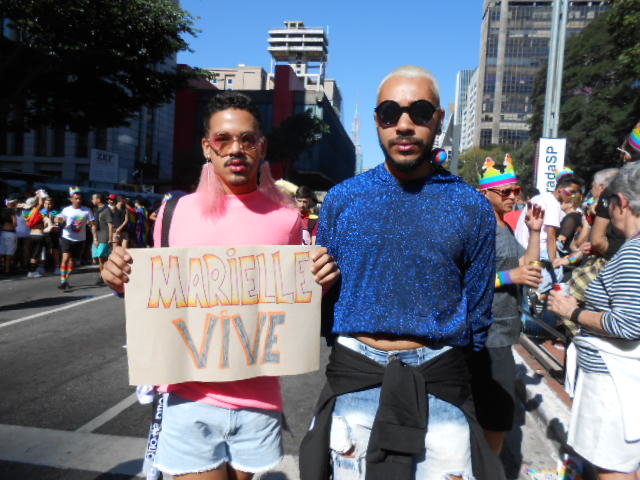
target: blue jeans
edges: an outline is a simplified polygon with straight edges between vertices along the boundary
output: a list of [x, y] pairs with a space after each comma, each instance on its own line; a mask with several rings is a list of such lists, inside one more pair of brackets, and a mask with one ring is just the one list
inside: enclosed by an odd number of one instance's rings
[[[428, 431], [425, 437], [426, 453], [423, 458], [416, 458], [414, 480], [440, 480], [447, 479], [449, 475], [461, 476], [466, 479], [472, 479], [470, 443], [470, 429], [464, 413], [457, 407], [428, 394], [429, 408]], [[364, 480], [366, 467], [366, 453], [372, 427], [378, 407], [381, 387], [376, 387], [367, 390], [349, 393], [337, 397], [333, 414], [330, 441], [334, 480]], [[435, 349], [424, 347], [412, 350], [394, 351], [382, 351], [369, 346], [352, 337], [340, 336], [338, 343], [371, 359], [382, 365], [387, 365], [392, 354], [405, 364], [413, 366], [418, 366], [447, 351], [452, 347], [443, 347]]]

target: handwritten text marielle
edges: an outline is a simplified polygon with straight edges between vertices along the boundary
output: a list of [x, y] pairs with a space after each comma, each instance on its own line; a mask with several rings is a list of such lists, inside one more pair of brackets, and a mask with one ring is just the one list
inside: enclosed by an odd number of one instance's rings
[[[221, 258], [216, 255], [208, 254], [188, 259], [188, 266], [182, 265], [178, 256], [163, 257], [158, 255], [151, 258], [151, 286], [147, 304], [148, 308], [184, 308], [193, 307], [208, 308], [217, 306], [308, 303], [312, 302], [312, 293], [307, 284], [309, 276], [309, 252], [294, 252], [295, 276], [287, 275], [283, 272], [281, 252], [276, 250], [269, 258], [264, 254], [237, 257], [235, 249], [231, 248], [226, 251], [227, 258]], [[185, 273], [187, 280], [185, 284]]]

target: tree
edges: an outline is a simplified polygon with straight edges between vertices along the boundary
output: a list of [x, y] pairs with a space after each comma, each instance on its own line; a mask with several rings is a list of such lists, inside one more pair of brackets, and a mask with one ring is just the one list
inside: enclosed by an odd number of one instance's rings
[[[563, 88], [560, 117], [559, 136], [567, 138], [567, 154], [565, 163], [573, 168], [580, 175], [588, 179], [598, 170], [618, 165], [619, 154], [616, 149], [640, 117], [640, 69], [637, 60], [640, 49], [640, 0], [613, 0], [610, 9], [591, 22], [582, 32], [568, 40], [563, 75]], [[546, 68], [540, 72], [537, 80], [536, 97], [532, 122], [532, 140], [536, 143], [542, 132]]]
[[0, 11], [14, 34], [0, 37], [0, 118], [15, 128], [29, 129], [41, 125], [68, 126], [74, 131], [123, 125], [144, 106], [156, 107], [171, 100], [176, 90], [194, 76], [193, 70], [176, 71], [163, 63], [188, 47], [183, 35], [195, 35], [192, 16], [172, 0], [0, 0]]

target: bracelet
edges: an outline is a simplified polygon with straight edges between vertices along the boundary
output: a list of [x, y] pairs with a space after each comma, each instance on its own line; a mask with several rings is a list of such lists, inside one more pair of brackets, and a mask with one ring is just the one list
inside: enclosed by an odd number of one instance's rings
[[495, 288], [500, 288], [506, 285], [512, 284], [513, 282], [510, 274], [508, 270], [504, 270], [497, 273], [496, 276]]
[[569, 264], [573, 264], [578, 263], [579, 259], [580, 261], [580, 257], [576, 252], [568, 257]]
[[581, 312], [582, 312], [586, 309], [579, 307], [578, 307], [574, 309], [570, 316], [570, 321], [575, 324], [579, 325], [578, 318]]

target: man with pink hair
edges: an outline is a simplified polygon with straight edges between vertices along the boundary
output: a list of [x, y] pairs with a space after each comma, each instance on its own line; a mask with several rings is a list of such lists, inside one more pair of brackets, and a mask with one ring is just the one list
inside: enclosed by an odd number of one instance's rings
[[[275, 185], [265, 160], [267, 143], [263, 135], [258, 109], [245, 94], [224, 91], [211, 100], [205, 119], [202, 148], [205, 159], [197, 192], [180, 198], [175, 206], [168, 241], [170, 247], [217, 245], [301, 245], [300, 217], [290, 201]], [[229, 382], [188, 382], [175, 385], [160, 385], [164, 406], [161, 432], [154, 466], [160, 470], [185, 480], [251, 479], [255, 473], [273, 468], [282, 458], [281, 424], [283, 403], [278, 377], [259, 377]], [[133, 266], [125, 249], [117, 246], [104, 268], [103, 277], [107, 284], [121, 293]], [[323, 247], [315, 253], [312, 269], [316, 280], [326, 290], [338, 279], [339, 271], [333, 259]], [[161, 246], [163, 207], [158, 216], [154, 233], [155, 246]]]

